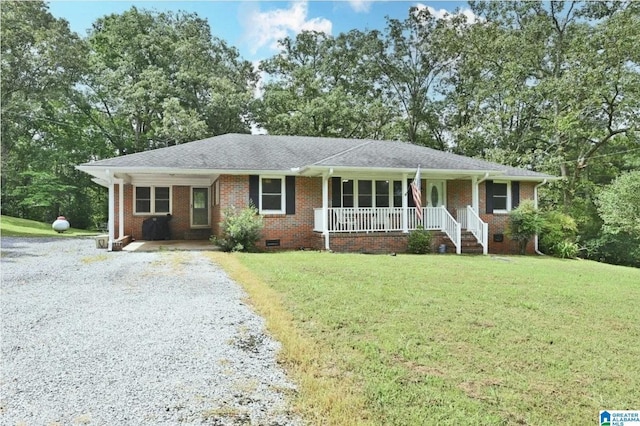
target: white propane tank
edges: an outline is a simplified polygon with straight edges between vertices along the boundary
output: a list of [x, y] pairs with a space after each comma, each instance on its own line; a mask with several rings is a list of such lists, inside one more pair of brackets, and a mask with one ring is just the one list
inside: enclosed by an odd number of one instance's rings
[[52, 228], [59, 233], [61, 233], [69, 229], [70, 225], [69, 223], [64, 216], [60, 216], [52, 223]]

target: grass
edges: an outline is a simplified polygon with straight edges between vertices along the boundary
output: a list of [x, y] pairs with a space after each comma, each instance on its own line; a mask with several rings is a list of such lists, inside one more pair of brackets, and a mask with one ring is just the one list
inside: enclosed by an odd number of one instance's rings
[[91, 236], [97, 235], [96, 232], [72, 228], [63, 233], [59, 233], [53, 230], [50, 224], [43, 223], [31, 220], [23, 219], [2, 215], [0, 218], [0, 235], [6, 237], [68, 237]]
[[233, 277], [244, 285], [256, 310], [266, 317], [269, 331], [283, 343], [282, 361], [300, 387], [296, 404], [301, 413], [314, 424], [365, 424], [398, 425], [446, 424], [588, 424], [596, 421], [599, 409], [638, 409], [640, 372], [637, 366], [640, 355], [640, 270], [590, 262], [531, 257], [441, 256], [374, 256], [302, 252], [268, 254], [211, 254]]

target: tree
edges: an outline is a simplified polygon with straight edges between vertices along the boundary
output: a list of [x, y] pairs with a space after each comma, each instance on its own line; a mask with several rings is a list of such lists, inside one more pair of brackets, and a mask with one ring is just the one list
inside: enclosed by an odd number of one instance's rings
[[446, 149], [446, 142], [440, 117], [440, 105], [437, 99], [436, 90], [438, 82], [453, 63], [457, 55], [447, 44], [455, 33], [457, 27], [465, 23], [464, 15], [456, 15], [446, 19], [436, 19], [427, 8], [411, 7], [407, 20], [388, 19], [386, 32], [381, 36], [381, 40], [378, 44], [379, 51], [370, 55], [379, 68], [382, 78], [380, 82], [385, 91], [384, 96], [390, 99], [398, 113], [399, 121], [404, 131], [401, 138], [417, 144], [426, 145], [442, 149]]
[[458, 151], [512, 164], [559, 174], [564, 177], [562, 202], [568, 209], [581, 187], [586, 171], [599, 156], [615, 152], [612, 148], [638, 139], [637, 113], [640, 102], [640, 61], [638, 49], [634, 48], [640, 27], [639, 9], [631, 3], [618, 2], [609, 4], [606, 8], [571, 2], [534, 2], [472, 2], [473, 11], [483, 18], [465, 33], [465, 43], [469, 48], [464, 52], [453, 76], [449, 81], [452, 87], [448, 97], [448, 121], [454, 133]]
[[623, 174], [615, 179], [612, 183], [601, 190], [598, 197], [598, 210], [604, 222], [604, 229], [610, 234], [626, 233], [640, 238], [640, 171], [637, 171]]
[[70, 102], [75, 85], [79, 82], [85, 65], [86, 45], [76, 34], [71, 32], [66, 21], [53, 18], [44, 2], [7, 2], [0, 3], [2, 67], [1, 77], [2, 109], [1, 137], [2, 141], [2, 214], [48, 221], [60, 214], [68, 215], [76, 227], [88, 226], [92, 211], [94, 191], [88, 188], [89, 178], [78, 173], [72, 165], [88, 160], [91, 153], [95, 151], [81, 118]]
[[177, 144], [196, 139], [230, 132], [247, 133], [250, 128], [249, 108], [256, 79], [251, 63], [240, 59], [237, 50], [218, 38], [212, 38], [208, 23], [194, 14], [182, 13], [158, 13], [132, 8], [120, 15], [114, 14], [98, 19], [94, 24], [88, 39], [91, 49], [89, 74], [84, 82], [86, 90], [76, 103], [116, 153], [123, 154]]
[[259, 68], [268, 75], [262, 99], [255, 103], [255, 116], [258, 124], [272, 134], [286, 134], [356, 138], [381, 138], [387, 136], [388, 125], [395, 114], [381, 96], [381, 89], [375, 85], [379, 78], [372, 64], [370, 44], [378, 42], [371, 33], [354, 30], [347, 33], [341, 34], [335, 38], [319, 32], [305, 31], [292, 38], [288, 37], [280, 41], [282, 52], [262, 62]]

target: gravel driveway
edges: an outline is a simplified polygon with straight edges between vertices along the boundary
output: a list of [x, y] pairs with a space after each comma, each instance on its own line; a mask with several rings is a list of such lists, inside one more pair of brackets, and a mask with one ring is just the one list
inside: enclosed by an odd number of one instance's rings
[[284, 397], [296, 391], [274, 360], [279, 344], [264, 333], [264, 322], [244, 303], [242, 290], [200, 252], [110, 253], [96, 248], [92, 239], [46, 239], [2, 238], [1, 348], [0, 421], [6, 425], [109, 424], [135, 425], [214, 424], [290, 425], [302, 422], [289, 412]]

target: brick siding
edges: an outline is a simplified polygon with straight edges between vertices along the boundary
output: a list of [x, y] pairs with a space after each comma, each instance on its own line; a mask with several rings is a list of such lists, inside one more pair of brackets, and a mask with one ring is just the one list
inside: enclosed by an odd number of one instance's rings
[[[301, 177], [297, 176], [295, 180], [296, 203], [295, 208], [295, 214], [270, 214], [264, 216], [264, 226], [263, 235], [257, 246], [262, 249], [299, 249], [304, 248], [321, 249], [322, 243], [313, 231], [314, 217], [314, 208], [322, 207], [322, 178]], [[249, 175], [239, 176], [224, 175], [219, 177], [220, 183], [220, 205], [214, 206], [212, 214], [213, 220], [213, 235], [220, 235], [220, 226], [224, 218], [224, 210], [229, 207], [244, 208], [249, 205]], [[279, 240], [279, 247], [266, 247], [266, 240]]]
[[[325, 240], [321, 234], [313, 231], [314, 217], [314, 209], [322, 206], [322, 178], [303, 177], [297, 176], [295, 180], [296, 184], [296, 198], [295, 215], [265, 215], [264, 220], [265, 226], [262, 237], [258, 244], [261, 249], [323, 249]], [[224, 218], [224, 210], [229, 207], [246, 208], [249, 203], [249, 176], [221, 175], [211, 189], [211, 234], [220, 236], [220, 226]], [[407, 243], [407, 234], [399, 233], [336, 233], [330, 235], [330, 246], [333, 251], [384, 253], [396, 252], [401, 253], [406, 251]], [[505, 236], [502, 243], [493, 241], [494, 234], [504, 234], [508, 221], [508, 214], [486, 214], [486, 187], [484, 182], [479, 185], [479, 197], [480, 217], [489, 224], [489, 252], [498, 254], [517, 253], [517, 244]], [[190, 230], [190, 218], [191, 186], [172, 186], [172, 218], [170, 225], [173, 239], [183, 239]], [[447, 185], [447, 207], [454, 218], [457, 210], [472, 204], [471, 180], [448, 180]], [[142, 239], [142, 222], [152, 215], [133, 215], [133, 185], [124, 184], [124, 233], [136, 239]], [[520, 182], [520, 200], [533, 199], [535, 182]], [[280, 240], [280, 246], [271, 248], [266, 247], [266, 240]], [[119, 185], [115, 185], [115, 199], [116, 213], [119, 208], [118, 197]], [[534, 245], [532, 240], [527, 247], [527, 253], [534, 253]], [[116, 234], [119, 226], [117, 213], [115, 219]], [[434, 247], [440, 244], [437, 236], [434, 240]], [[219, 186], [219, 194], [214, 193]]]
[[[185, 239], [185, 234], [192, 230], [190, 223], [191, 221], [190, 216], [191, 190], [191, 186], [171, 186], [172, 200], [172, 206], [170, 226], [172, 239]], [[142, 227], [144, 220], [153, 217], [164, 216], [164, 214], [150, 215], [134, 215], [134, 210], [133, 185], [124, 184], [124, 234], [133, 237], [133, 239], [142, 239]], [[119, 208], [118, 197], [119, 185], [115, 185], [115, 198], [116, 212]], [[115, 228], [117, 233], [119, 225], [118, 215], [115, 215]]]
[[456, 219], [457, 215], [456, 210], [464, 208], [472, 204], [472, 182], [469, 180], [451, 180], [447, 182], [447, 209], [452, 216]]
[[[489, 253], [498, 254], [518, 254], [518, 244], [510, 239], [504, 234], [507, 229], [508, 221], [509, 217], [508, 213], [495, 213], [497, 214], [486, 213], [486, 185], [483, 181], [479, 186], [479, 198], [480, 216], [482, 220], [488, 223], [489, 229]], [[533, 182], [520, 182], [520, 201], [534, 198], [534, 189], [537, 183]], [[535, 247], [533, 239], [528, 243], [526, 252], [530, 254], [535, 253]], [[503, 242], [498, 242], [494, 241], [494, 234], [503, 234]]]

